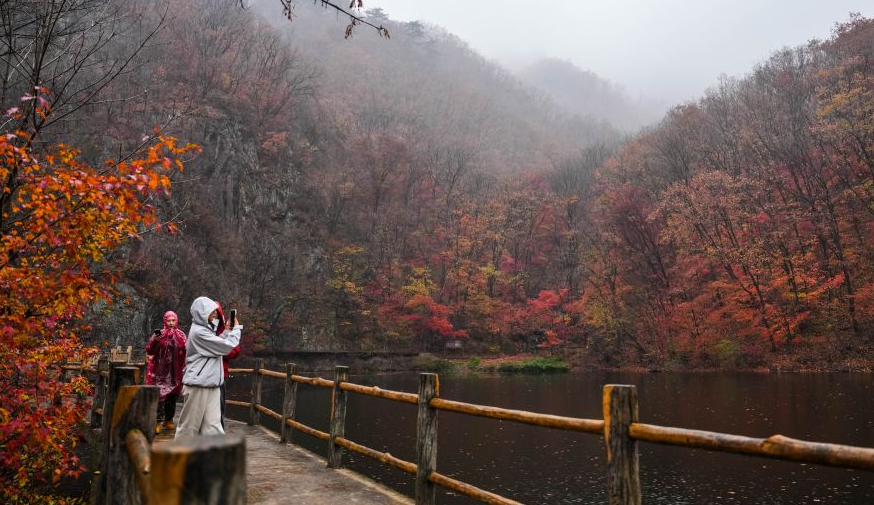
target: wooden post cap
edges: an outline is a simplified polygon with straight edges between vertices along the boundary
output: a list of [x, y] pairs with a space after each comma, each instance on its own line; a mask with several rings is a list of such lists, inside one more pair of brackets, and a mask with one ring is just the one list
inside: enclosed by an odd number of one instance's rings
[[151, 466], [151, 483], [150, 498], [152, 504], [171, 505], [208, 504], [219, 505], [245, 505], [246, 498], [245, 440], [240, 436], [211, 435], [190, 437], [153, 446]]

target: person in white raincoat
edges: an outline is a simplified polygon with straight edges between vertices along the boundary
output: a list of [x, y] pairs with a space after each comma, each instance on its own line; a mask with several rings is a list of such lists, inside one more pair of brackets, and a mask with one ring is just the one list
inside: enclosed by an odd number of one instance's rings
[[198, 435], [224, 434], [221, 421], [220, 388], [224, 380], [222, 362], [222, 357], [232, 351], [239, 343], [243, 326], [237, 321], [233, 328], [227, 328], [220, 335], [216, 335], [216, 329], [219, 325], [217, 303], [206, 297], [198, 297], [191, 305], [192, 324], [188, 334], [186, 349], [186, 365], [182, 380], [183, 388], [182, 393], [184, 404], [175, 438]]

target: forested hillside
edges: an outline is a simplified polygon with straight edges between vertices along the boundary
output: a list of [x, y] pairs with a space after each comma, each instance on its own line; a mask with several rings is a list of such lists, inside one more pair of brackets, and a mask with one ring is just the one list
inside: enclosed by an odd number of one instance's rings
[[[345, 20], [308, 2], [297, 3], [294, 22], [282, 18], [279, 3], [265, 0], [243, 10], [236, 0], [120, 2], [100, 33], [86, 32], [94, 51], [68, 57], [78, 72], [55, 74], [41, 82], [57, 99], [52, 118], [41, 127], [41, 143], [61, 140], [82, 149], [85, 160], [125, 157], [157, 129], [201, 146], [200, 154], [186, 154], [185, 171], [173, 174], [170, 198], [153, 198], [164, 224], [144, 230], [140, 239], [111, 258], [122, 273], [117, 303], [93, 311], [94, 341], [139, 345], [166, 309], [185, 314], [192, 298], [206, 293], [239, 310], [247, 325], [247, 349], [442, 349], [446, 340], [461, 339], [476, 352], [515, 352], [537, 347], [561, 350], [581, 362], [605, 366], [851, 368], [866, 367], [874, 321], [874, 153], [874, 22], [856, 17], [837, 27], [831, 39], [777, 52], [742, 79], [720, 81], [700, 100], [675, 107], [661, 122], [628, 140], [609, 124], [561, 106], [438, 27], [392, 21], [377, 9], [369, 15], [390, 30], [389, 40], [362, 26], [344, 41]], [[11, 109], [34, 84], [25, 76], [4, 70], [2, 108]], [[97, 2], [82, 0], [66, 19], [108, 12]], [[69, 51], [75, 33], [55, 41], [54, 51]], [[11, 44], [11, 54], [25, 55], [26, 44]]]
[[[60, 365], [90, 357], [107, 344], [142, 347], [166, 310], [175, 310], [186, 328], [192, 299], [205, 294], [238, 311], [244, 325], [243, 353], [293, 350], [444, 351], [450, 342], [474, 359], [536, 353], [550, 356], [533, 363], [643, 369], [871, 370], [874, 347], [874, 20], [853, 16], [836, 26], [830, 39], [778, 51], [740, 78], [720, 80], [698, 100], [675, 106], [654, 125], [627, 135], [647, 115], [620, 91], [591, 74], [558, 62], [530, 70], [527, 84], [439, 26], [395, 22], [377, 8], [366, 14], [383, 31], [364, 25], [346, 35], [349, 20], [321, 2], [210, 0], [0, 0], [0, 396], [0, 503], [70, 503], [56, 485], [87, 471], [75, 451], [93, 388], [83, 375], [67, 378]], [[291, 22], [281, 6], [294, 4]]]
[[[331, 13], [305, 3], [296, 7], [300, 22], [292, 23], [278, 16], [276, 2], [264, 2], [243, 10], [233, 0], [181, 1], [165, 12], [163, 4], [139, 5], [138, 22], [126, 39], [108, 44], [134, 53], [137, 44], [155, 30], [130, 70], [114, 78], [103, 92], [108, 99], [88, 105], [87, 122], [63, 133], [88, 153], [115, 154], [135, 147], [154, 125], [203, 149], [175, 179], [171, 199], [160, 203], [163, 216], [177, 224], [181, 234], [147, 234], [117, 259], [124, 268], [123, 301], [94, 315], [99, 340], [135, 344], [167, 306], [184, 313], [188, 300], [207, 292], [248, 314], [248, 349], [441, 347], [443, 333], [423, 338], [415, 321], [429, 306], [406, 308], [410, 295], [404, 288], [416, 272], [425, 272], [433, 258], [456, 244], [467, 209], [492, 203], [500, 193], [524, 187], [532, 175], [586, 146], [618, 145], [618, 133], [607, 124], [565, 114], [496, 65], [485, 61], [456, 38], [437, 28], [384, 21], [391, 29], [391, 41], [360, 29], [351, 40], [343, 40], [344, 24]], [[448, 313], [435, 318], [453, 331]], [[440, 276], [452, 275], [448, 262]]]
[[587, 209], [598, 238], [587, 247], [590, 260], [580, 263], [591, 275], [581, 296], [584, 321], [598, 328], [597, 334], [614, 337], [637, 360], [688, 365], [817, 367], [826, 364], [839, 367], [865, 367], [870, 361], [872, 312], [872, 204], [874, 119], [874, 22], [855, 17], [837, 27], [831, 40], [777, 52], [742, 80], [722, 80], [699, 101], [675, 108], [659, 126], [630, 142], [597, 172], [597, 196]]

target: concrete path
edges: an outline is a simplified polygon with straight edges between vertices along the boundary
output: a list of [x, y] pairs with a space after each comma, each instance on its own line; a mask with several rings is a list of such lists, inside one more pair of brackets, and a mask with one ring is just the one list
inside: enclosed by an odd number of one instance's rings
[[[247, 501], [248, 505], [277, 505], [284, 504], [307, 505], [413, 505], [413, 500], [352, 471], [328, 469], [324, 459], [293, 444], [280, 444], [278, 435], [258, 426], [248, 426], [244, 423], [226, 419], [226, 427], [229, 434], [243, 435], [246, 439]], [[155, 440], [156, 444], [172, 439], [172, 433], [162, 432]]]

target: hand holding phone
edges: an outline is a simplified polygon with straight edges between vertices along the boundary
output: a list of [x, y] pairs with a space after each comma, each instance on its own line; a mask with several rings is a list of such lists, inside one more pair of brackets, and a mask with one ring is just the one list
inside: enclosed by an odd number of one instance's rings
[[229, 325], [228, 327], [232, 330], [237, 323], [236, 316], [236, 309], [231, 309], [230, 314], [229, 321]]
[[160, 336], [162, 332], [162, 329], [154, 329], [153, 332], [155, 336]]

